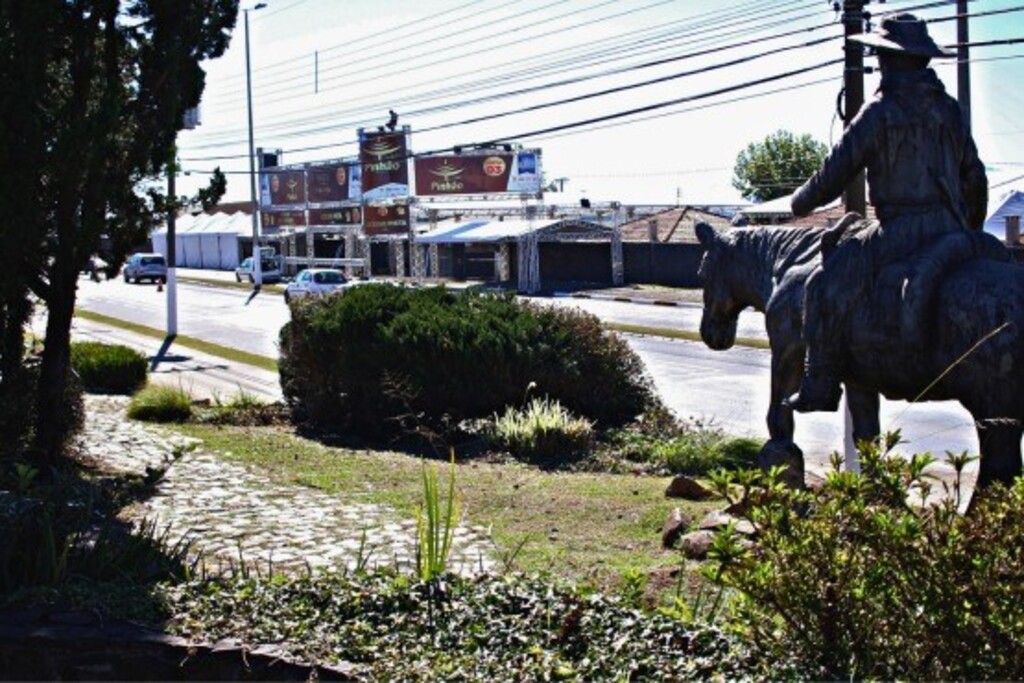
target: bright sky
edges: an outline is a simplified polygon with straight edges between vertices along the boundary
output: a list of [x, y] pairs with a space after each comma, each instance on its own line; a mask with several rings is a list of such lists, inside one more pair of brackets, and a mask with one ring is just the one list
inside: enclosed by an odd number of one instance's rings
[[[394, 108], [401, 124], [411, 126], [411, 150], [418, 153], [498, 140], [542, 149], [545, 179], [565, 178], [563, 193], [546, 193], [548, 203], [577, 203], [580, 197], [626, 204], [731, 203], [742, 201], [730, 183], [737, 154], [748, 144], [782, 128], [832, 144], [842, 132], [835, 110], [842, 81], [842, 63], [819, 66], [842, 57], [842, 27], [830, 1], [814, 0], [267, 0], [267, 7], [249, 12], [255, 147], [283, 148], [285, 164], [355, 156], [356, 128], [381, 126]], [[179, 159], [190, 176], [179, 176], [179, 192], [194, 192], [216, 165], [228, 173], [227, 201], [249, 200], [244, 17], [240, 14], [230, 49], [223, 58], [209, 63], [200, 128], [179, 135]], [[993, 197], [1024, 185], [1024, 102], [1020, 76], [1023, 42], [971, 48], [972, 114], [975, 139], [989, 171]], [[1024, 40], [1024, 0], [974, 0], [968, 4], [971, 42]], [[867, 6], [877, 20], [885, 12], [910, 11], [930, 21], [929, 32], [941, 46], [956, 43], [956, 2], [891, 1]], [[951, 95], [957, 92], [955, 60], [932, 61]], [[879, 82], [877, 73], [864, 77], [868, 97]]]

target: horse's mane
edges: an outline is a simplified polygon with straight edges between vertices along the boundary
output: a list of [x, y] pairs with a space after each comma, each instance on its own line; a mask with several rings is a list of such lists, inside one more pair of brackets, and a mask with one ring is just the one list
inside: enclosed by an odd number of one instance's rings
[[773, 278], [777, 280], [790, 268], [806, 263], [819, 254], [821, 242], [821, 237], [826, 228], [820, 227], [760, 226], [733, 230], [737, 246], [745, 252], [756, 255], [755, 261], [770, 266]]

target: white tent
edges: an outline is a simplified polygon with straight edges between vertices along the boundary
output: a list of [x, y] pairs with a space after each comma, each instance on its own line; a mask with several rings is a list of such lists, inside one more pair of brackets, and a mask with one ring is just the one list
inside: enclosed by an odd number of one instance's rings
[[[240, 262], [239, 238], [251, 236], [252, 232], [251, 216], [241, 212], [230, 214], [223, 213], [178, 216], [175, 222], [175, 247], [176, 251], [175, 266], [180, 267], [211, 269], [234, 269]], [[167, 255], [167, 228], [165, 224], [151, 234], [154, 251]]]
[[514, 241], [529, 234], [563, 222], [563, 220], [539, 220], [533, 221], [517, 219], [504, 220], [488, 219], [484, 218], [440, 226], [434, 230], [416, 237], [416, 243], [423, 244], [490, 243], [505, 241]]

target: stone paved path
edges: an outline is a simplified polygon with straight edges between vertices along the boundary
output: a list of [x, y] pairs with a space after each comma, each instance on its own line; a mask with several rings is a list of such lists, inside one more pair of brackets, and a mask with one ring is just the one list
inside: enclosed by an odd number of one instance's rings
[[[246, 562], [264, 570], [272, 566], [277, 570], [354, 567], [359, 562], [410, 569], [415, 566], [416, 522], [383, 505], [353, 502], [311, 488], [279, 484], [251, 469], [221, 459], [202, 450], [201, 444], [181, 435], [164, 435], [157, 429], [125, 418], [125, 397], [86, 396], [86, 425], [78, 443], [82, 453], [109, 469], [143, 474], [150, 469], [168, 468], [156, 488], [156, 494], [129, 512], [133, 519], [155, 521], [159, 530], [169, 526], [172, 543], [186, 536], [203, 555], [208, 568], [215, 571], [237, 565], [240, 554]], [[451, 568], [467, 575], [493, 569], [493, 546], [485, 530], [460, 526], [455, 534]]]

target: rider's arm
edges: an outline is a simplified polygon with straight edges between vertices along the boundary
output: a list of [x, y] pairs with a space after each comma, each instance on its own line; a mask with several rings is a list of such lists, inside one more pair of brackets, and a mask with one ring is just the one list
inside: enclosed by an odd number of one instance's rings
[[879, 117], [875, 111], [875, 102], [863, 107], [844, 133], [841, 140], [835, 145], [823, 163], [821, 168], [796, 191], [791, 202], [791, 208], [795, 216], [805, 216], [818, 207], [826, 204], [841, 196], [847, 185], [865, 167], [865, 162], [877, 138], [880, 125]]
[[981, 230], [987, 214], [988, 192], [988, 182], [984, 166], [978, 156], [977, 149], [968, 129], [964, 151], [960, 166], [961, 185], [963, 189], [967, 223], [969, 228], [973, 230]]

